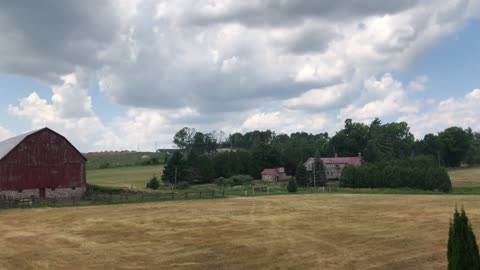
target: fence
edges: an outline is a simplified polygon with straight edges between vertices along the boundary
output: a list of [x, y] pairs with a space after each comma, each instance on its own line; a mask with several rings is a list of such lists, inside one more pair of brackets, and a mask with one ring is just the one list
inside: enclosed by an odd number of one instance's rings
[[197, 199], [220, 198], [225, 196], [225, 191], [207, 190], [209, 191], [189, 192], [170, 192], [166, 193], [160, 192], [149, 193], [145, 192], [125, 193], [117, 194], [95, 193], [86, 195], [81, 198], [77, 197], [73, 197], [39, 198], [35, 197], [23, 198], [9, 198], [0, 200], [0, 209], [17, 208], [44, 207], [77, 206], [91, 205], [110, 204], [132, 203], [137, 202], [160, 201], [176, 200]]

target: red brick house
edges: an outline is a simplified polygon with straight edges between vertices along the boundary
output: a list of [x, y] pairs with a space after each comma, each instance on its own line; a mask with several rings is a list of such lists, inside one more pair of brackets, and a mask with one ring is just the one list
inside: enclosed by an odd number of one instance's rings
[[[328, 180], [339, 179], [341, 175], [343, 168], [348, 165], [359, 166], [363, 164], [363, 159], [360, 155], [355, 157], [333, 157], [321, 158], [324, 164], [326, 176]], [[304, 164], [308, 172], [313, 170], [314, 158], [309, 158]]]
[[5, 140], [0, 143], [0, 198], [11, 197], [11, 198], [28, 197], [78, 197], [83, 195], [86, 190], [86, 158], [63, 136], [48, 128], [38, 130]]
[[287, 178], [284, 167], [280, 167], [278, 168], [269, 168], [265, 169], [261, 172], [262, 178], [262, 180], [267, 181], [273, 182], [277, 182], [281, 180], [283, 180]]

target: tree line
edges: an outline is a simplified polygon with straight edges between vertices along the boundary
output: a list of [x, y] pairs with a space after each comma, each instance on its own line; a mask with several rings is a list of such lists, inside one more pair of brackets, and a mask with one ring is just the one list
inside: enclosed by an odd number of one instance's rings
[[[226, 136], [221, 132], [202, 133], [187, 127], [180, 130], [175, 134], [173, 141], [180, 151], [168, 157], [163, 178], [170, 183], [175, 177], [179, 180], [191, 183], [208, 183], [219, 177], [227, 178], [238, 174], [251, 176], [258, 179], [263, 168], [284, 167], [288, 175], [296, 176], [298, 168], [309, 158], [315, 156], [323, 157], [342, 156], [356, 156], [361, 152], [367, 164], [377, 164], [383, 168], [387, 164], [405, 160], [413, 160], [419, 157], [426, 157], [438, 166], [445, 167], [453, 167], [460, 166], [462, 162], [473, 164], [480, 164], [480, 133], [474, 132], [469, 128], [450, 127], [436, 134], [428, 134], [416, 141], [406, 122], [382, 123], [380, 119], [376, 119], [368, 125], [347, 119], [343, 128], [330, 137], [329, 133], [323, 132], [315, 134], [303, 132], [297, 132], [289, 134], [277, 134], [271, 130], [236, 133]], [[226, 147], [233, 151], [224, 151]]]
[[355, 167], [353, 166], [348, 166], [343, 169], [341, 178], [340, 179], [340, 186], [354, 188], [408, 188], [435, 191], [449, 192], [452, 188], [451, 180], [445, 168], [432, 166], [428, 168], [417, 166], [410, 166], [408, 167], [396, 165], [391, 165], [381, 168], [374, 164], [366, 164], [368, 165]]

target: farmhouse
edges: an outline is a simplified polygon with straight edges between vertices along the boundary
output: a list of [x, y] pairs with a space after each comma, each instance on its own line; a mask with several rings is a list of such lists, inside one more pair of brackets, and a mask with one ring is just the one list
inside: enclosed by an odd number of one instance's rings
[[262, 178], [262, 180], [266, 181], [277, 182], [280, 180], [283, 180], [287, 178], [284, 167], [281, 167], [277, 168], [271, 168], [265, 169], [261, 172]]
[[[341, 175], [343, 168], [348, 165], [357, 166], [361, 165], [363, 161], [361, 154], [356, 157], [333, 157], [321, 158], [324, 164], [326, 176], [328, 180], [339, 179]], [[314, 158], [309, 158], [304, 164], [308, 172], [309, 171], [313, 171]]]
[[83, 195], [86, 190], [86, 158], [63, 136], [48, 128], [44, 128], [39, 130], [34, 131], [0, 142], [0, 198], [43, 197], [79, 197]]

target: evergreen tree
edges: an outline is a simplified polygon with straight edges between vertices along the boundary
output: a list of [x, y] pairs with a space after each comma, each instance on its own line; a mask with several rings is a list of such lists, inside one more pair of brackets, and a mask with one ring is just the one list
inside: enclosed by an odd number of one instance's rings
[[448, 256], [448, 270], [474, 270], [480, 269], [480, 259], [479, 252], [474, 233], [465, 212], [462, 206], [460, 214], [456, 208], [453, 219], [450, 223], [447, 258]]
[[308, 182], [308, 173], [303, 163], [299, 163], [296, 169], [296, 176], [295, 176], [297, 184], [300, 186], [307, 186]]
[[320, 157], [316, 157], [314, 161], [314, 168], [311, 172], [310, 183], [315, 186], [324, 185], [327, 181], [326, 173], [324, 164], [321, 158]]
[[297, 192], [297, 184], [294, 178], [293, 178], [291, 179], [290, 179], [287, 185], [287, 189], [289, 193], [293, 193]]
[[156, 176], [153, 176], [147, 184], [146, 187], [153, 190], [157, 190], [160, 186], [160, 182], [158, 180]]
[[176, 183], [175, 182], [175, 177], [177, 178], [177, 182], [183, 178], [185, 178], [185, 162], [183, 159], [183, 155], [179, 152], [175, 152], [168, 160], [167, 164], [164, 168], [163, 174], [161, 178], [162, 180], [163, 181], [172, 184]]

